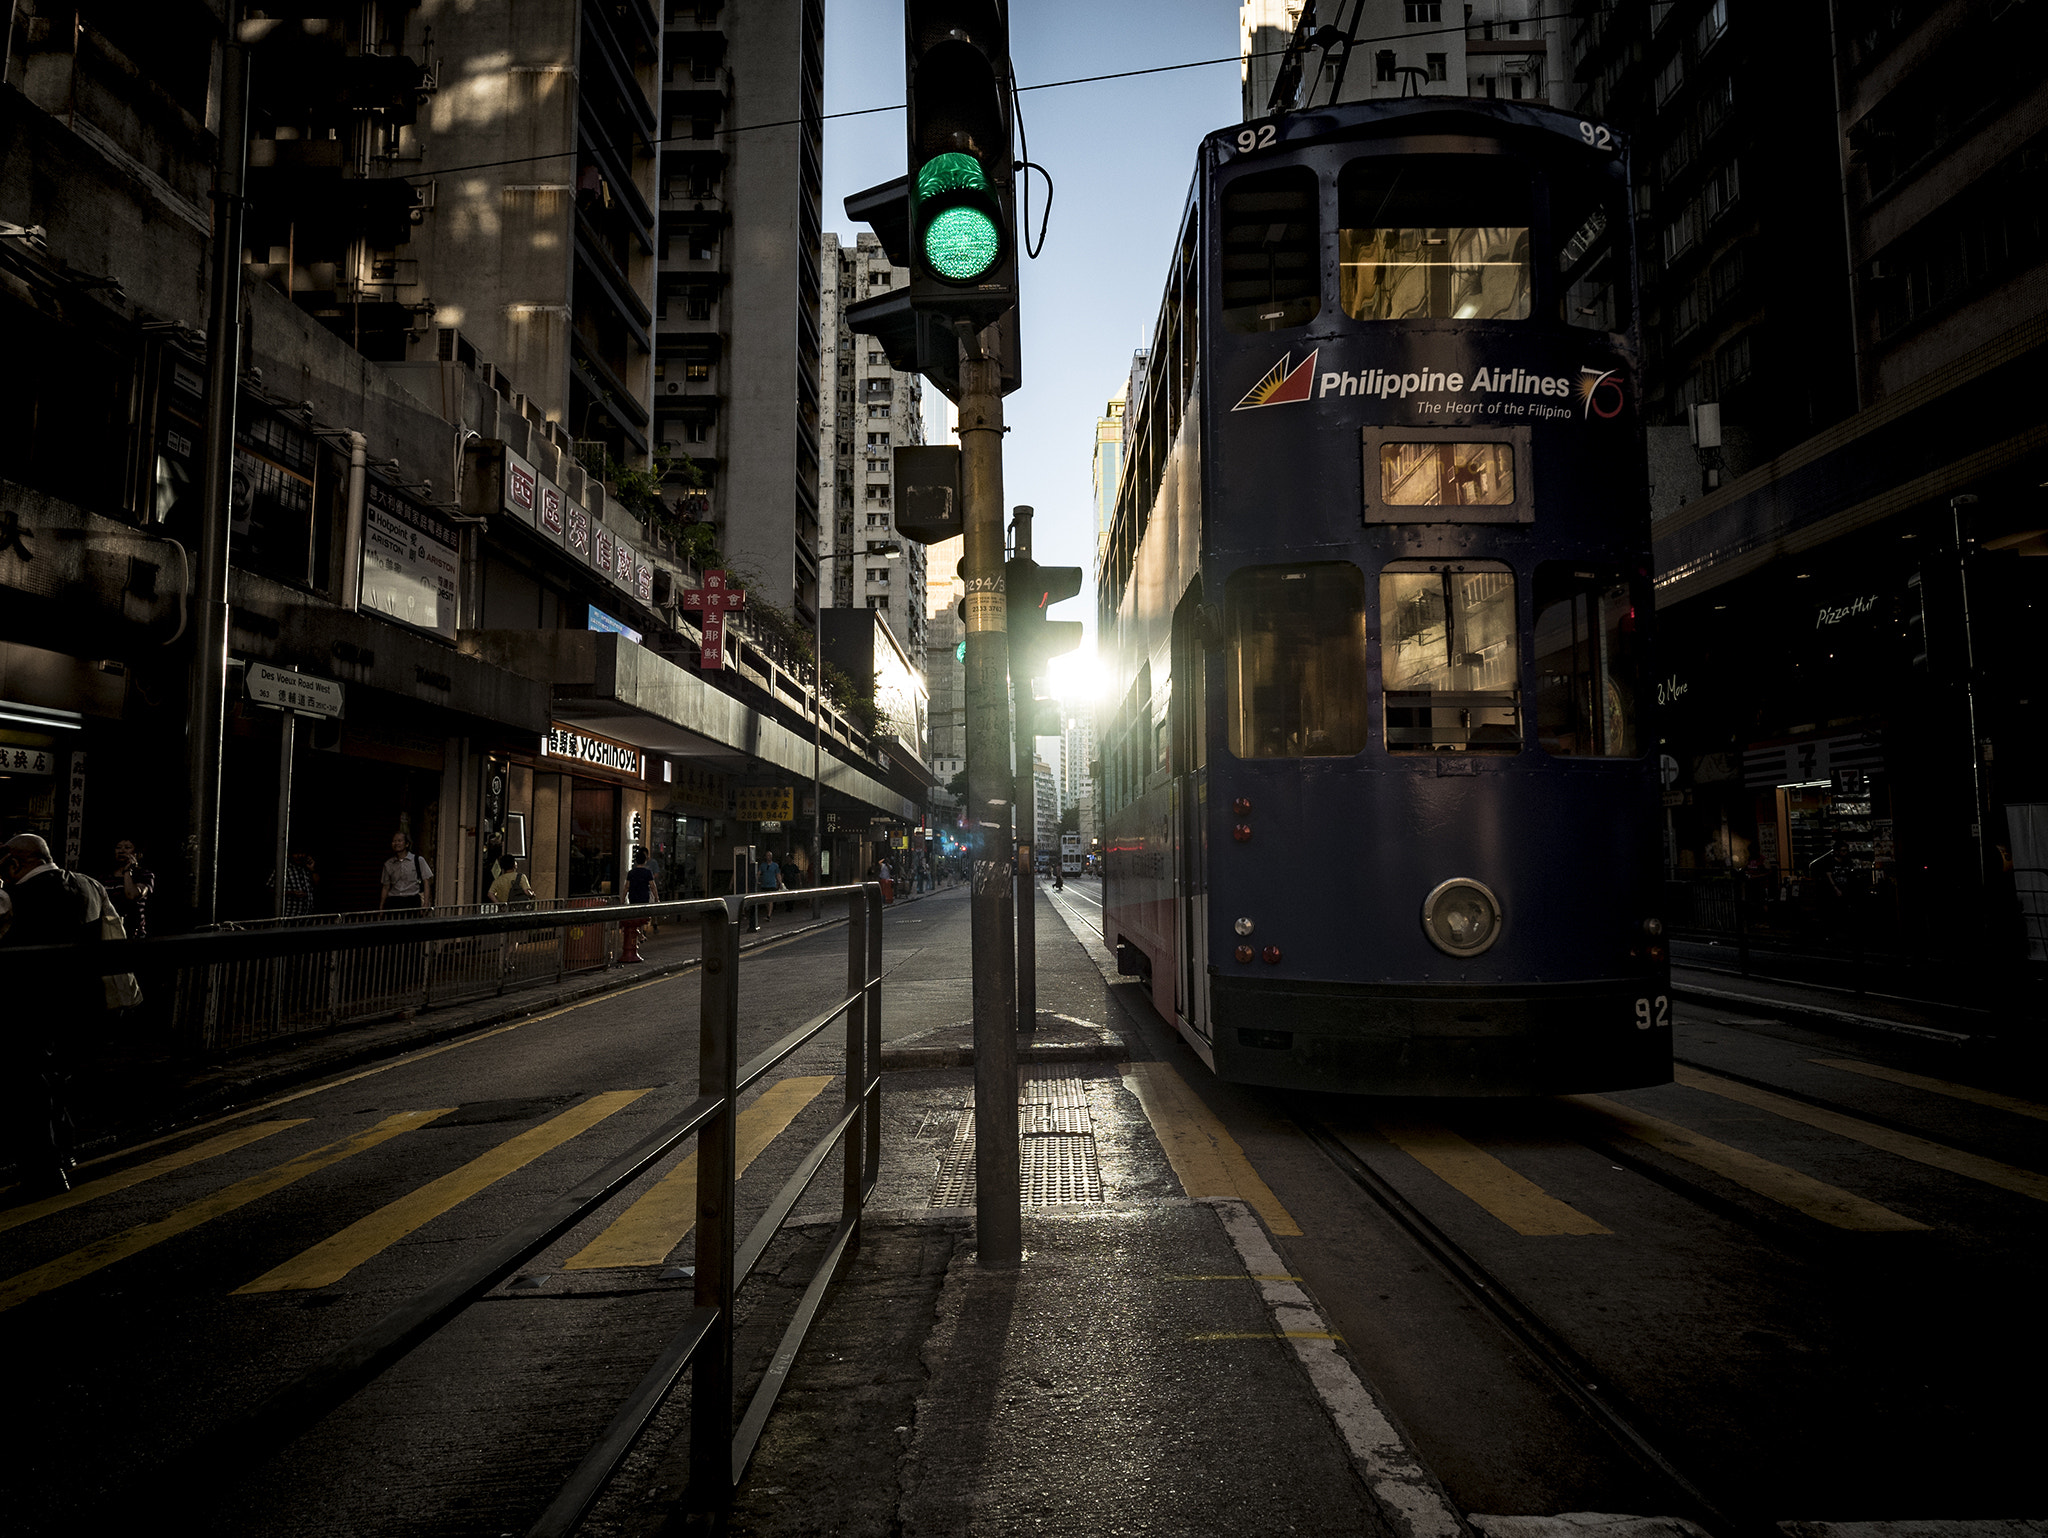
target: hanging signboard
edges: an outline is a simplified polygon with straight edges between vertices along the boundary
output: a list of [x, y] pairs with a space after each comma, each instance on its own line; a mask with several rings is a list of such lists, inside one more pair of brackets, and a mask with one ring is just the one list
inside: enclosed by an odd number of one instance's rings
[[373, 476], [366, 485], [360, 591], [362, 608], [391, 621], [453, 641], [456, 633], [459, 542], [456, 531]]
[[611, 531], [600, 522], [593, 519], [591, 529], [591, 561], [601, 574], [609, 577], [613, 560], [613, 537]]
[[590, 560], [590, 521], [588, 513], [580, 504], [565, 500], [564, 509], [565, 530], [564, 543], [578, 558]]
[[614, 538], [614, 560], [611, 573], [614, 583], [629, 593], [635, 591], [636, 551], [622, 538]]
[[702, 635], [700, 668], [704, 671], [723, 669], [723, 630], [726, 613], [745, 608], [745, 591], [730, 584], [727, 571], [712, 570], [705, 573], [703, 587], [680, 589], [680, 608], [701, 611], [700, 620]]
[[530, 527], [535, 525], [538, 484], [535, 468], [508, 447], [504, 452], [503, 507], [508, 512]]
[[557, 544], [565, 542], [564, 496], [560, 488], [550, 481], [542, 478], [538, 484], [536, 504], [536, 524], [540, 531]]

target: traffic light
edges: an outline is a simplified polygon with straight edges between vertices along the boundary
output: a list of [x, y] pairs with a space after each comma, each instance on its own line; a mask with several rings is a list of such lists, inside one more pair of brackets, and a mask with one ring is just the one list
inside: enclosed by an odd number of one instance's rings
[[[1022, 558], [1009, 561], [1005, 567], [1006, 619], [1013, 680], [1025, 681], [1043, 674], [1048, 659], [1075, 650], [1082, 640], [1083, 623], [1047, 619], [1049, 606], [1079, 595], [1083, 579], [1081, 568], [1041, 566], [1031, 560]], [[1020, 697], [1029, 691], [1020, 687]]]
[[1006, 8], [1002, 0], [906, 0], [907, 239], [912, 310], [943, 317], [957, 330], [981, 330], [1017, 305], [1016, 233], [1013, 200], [1012, 103]]

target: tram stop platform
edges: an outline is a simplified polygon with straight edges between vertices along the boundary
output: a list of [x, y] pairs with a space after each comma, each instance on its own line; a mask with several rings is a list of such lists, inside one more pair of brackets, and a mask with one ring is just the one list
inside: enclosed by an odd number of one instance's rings
[[[962, 944], [951, 947], [955, 904], [927, 910], [936, 955], [964, 975], [953, 988], [909, 958], [885, 990], [884, 1164], [857, 1252], [805, 1345], [739, 1491], [732, 1531], [754, 1535], [937, 1534], [1384, 1535], [1388, 1538], [1452, 1538], [1463, 1530], [1444, 1495], [1404, 1443], [1312, 1300], [1279, 1260], [1270, 1236], [1300, 1231], [1178, 1071], [1159, 1057], [1113, 993], [1114, 964], [1091, 933], [1092, 910], [1042, 894], [1038, 905], [1039, 1029], [1019, 1042], [1024, 1264], [1012, 1273], [982, 1268], [975, 1252], [972, 1031], [964, 1024], [967, 903], [956, 904]], [[777, 1282], [764, 1290], [758, 1334], [742, 1315], [737, 1343], [744, 1396], [773, 1351]], [[822, 1245], [831, 1223], [823, 1197], [792, 1224]], [[788, 1290], [802, 1287], [810, 1266], [791, 1251]], [[678, 1461], [658, 1479], [674, 1491], [688, 1474]]]

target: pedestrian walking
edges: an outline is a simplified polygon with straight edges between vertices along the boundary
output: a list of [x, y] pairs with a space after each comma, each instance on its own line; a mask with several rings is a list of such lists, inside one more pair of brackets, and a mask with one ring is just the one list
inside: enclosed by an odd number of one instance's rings
[[488, 890], [488, 900], [496, 906], [532, 906], [534, 895], [528, 876], [520, 869], [517, 857], [508, 856], [503, 859], [499, 873]]
[[72, 1062], [84, 1046], [83, 1036], [105, 1016], [105, 986], [82, 952], [99, 939], [101, 916], [112, 901], [99, 882], [57, 868], [42, 837], [23, 833], [0, 847], [0, 878], [7, 901], [6, 926], [0, 940], [5, 949], [55, 945], [79, 947], [79, 964], [38, 963], [10, 981], [6, 1031], [0, 1034], [0, 1096], [20, 1182], [31, 1192], [48, 1195], [70, 1189], [72, 1125], [68, 1102]]
[[[765, 893], [777, 893], [783, 889], [782, 868], [773, 850], [768, 850], [759, 868], [760, 880], [760, 890]], [[767, 906], [767, 912], [772, 916], [780, 905], [772, 901]]]
[[893, 904], [895, 884], [891, 867], [887, 859], [884, 857], [877, 860], [875, 868], [876, 878], [880, 884], [884, 906]]
[[[289, 857], [285, 871], [285, 889], [283, 917], [309, 916], [314, 910], [318, 877], [314, 867], [313, 857], [303, 851], [294, 851]], [[266, 881], [266, 887], [274, 892], [276, 877], [274, 873]], [[131, 937], [136, 937], [131, 927]]]
[[381, 878], [379, 912], [419, 911], [432, 906], [433, 869], [410, 845], [408, 835], [402, 831], [392, 834], [391, 855], [384, 864]]
[[141, 853], [133, 841], [124, 839], [114, 845], [114, 868], [104, 882], [116, 910], [122, 918], [128, 939], [142, 939], [147, 937], [147, 907], [154, 888], [154, 874], [142, 865]]

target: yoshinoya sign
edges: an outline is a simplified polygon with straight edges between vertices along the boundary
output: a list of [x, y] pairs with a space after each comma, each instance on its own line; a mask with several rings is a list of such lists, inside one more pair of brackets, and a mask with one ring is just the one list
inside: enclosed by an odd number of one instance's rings
[[592, 735], [580, 729], [554, 722], [541, 742], [542, 756], [563, 759], [635, 778], [642, 777], [643, 755], [637, 747]]

